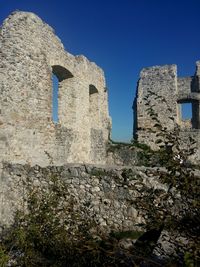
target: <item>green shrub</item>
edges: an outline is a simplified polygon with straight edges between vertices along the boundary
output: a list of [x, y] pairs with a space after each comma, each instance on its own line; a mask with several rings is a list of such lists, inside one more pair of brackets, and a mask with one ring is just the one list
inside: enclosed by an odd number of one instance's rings
[[[0, 250], [0, 266], [7, 266], [7, 261], [13, 261], [13, 266], [34, 267], [38, 266], [45, 267], [49, 266], [60, 267], [77, 267], [81, 266], [83, 267], [96, 266], [100, 267], [105, 266], [127, 266], [132, 260], [129, 254], [119, 252], [118, 240], [113, 236], [105, 236], [100, 232], [98, 232], [98, 226], [93, 218], [87, 214], [87, 206], [81, 208], [77, 204], [75, 199], [69, 195], [66, 184], [56, 176], [52, 176], [47, 188], [40, 188], [27, 185], [28, 196], [27, 197], [27, 209], [22, 211], [17, 212], [14, 225], [2, 235]], [[95, 227], [95, 235], [92, 234]], [[132, 266], [135, 266], [133, 262]]]
[[0, 267], [6, 267], [9, 260], [9, 256], [7, 251], [6, 250], [3, 245], [0, 245]]

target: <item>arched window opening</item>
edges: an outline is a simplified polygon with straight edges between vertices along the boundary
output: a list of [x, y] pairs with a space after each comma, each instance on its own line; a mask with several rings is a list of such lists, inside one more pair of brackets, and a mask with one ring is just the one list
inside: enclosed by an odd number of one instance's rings
[[98, 92], [97, 88], [93, 85], [89, 85], [89, 95], [91, 96], [93, 94], [98, 93]]
[[53, 67], [52, 65], [52, 69], [53, 75], [54, 73], [57, 77], [59, 82], [60, 82], [66, 79], [71, 78], [73, 77], [72, 73], [70, 71], [63, 67], [58, 65], [54, 65]]
[[57, 65], [53, 65], [52, 68], [52, 82], [53, 86], [52, 95], [52, 119], [54, 123], [58, 123], [59, 121], [59, 102], [58, 104], [59, 96], [59, 88], [63, 81], [65, 80], [73, 77], [72, 73], [65, 68], [61, 66]]
[[52, 118], [54, 123], [58, 123], [58, 93], [59, 85], [59, 81], [56, 75], [52, 74], [53, 85], [52, 98]]
[[97, 88], [93, 85], [89, 85], [89, 109], [91, 125], [92, 128], [96, 128], [94, 127], [97, 126], [99, 121], [99, 96]]

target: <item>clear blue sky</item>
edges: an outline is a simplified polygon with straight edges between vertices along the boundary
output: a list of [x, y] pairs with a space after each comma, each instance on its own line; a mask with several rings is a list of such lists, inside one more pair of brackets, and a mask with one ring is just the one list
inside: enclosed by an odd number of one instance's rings
[[129, 141], [132, 136], [132, 128], [133, 122], [132, 105], [140, 70], [144, 67], [155, 65], [172, 64], [178, 64], [178, 74], [181, 76], [188, 76], [193, 75], [195, 68], [195, 61], [200, 59], [200, 0], [85, 0], [0, 0], [0, 16], [1, 22], [14, 10], [30, 11], [35, 13], [55, 29], [56, 33], [61, 39], [67, 51], [73, 54], [83, 54], [91, 60], [96, 62], [105, 72], [109, 94], [109, 108], [113, 123], [113, 131], [112, 136], [114, 140]]

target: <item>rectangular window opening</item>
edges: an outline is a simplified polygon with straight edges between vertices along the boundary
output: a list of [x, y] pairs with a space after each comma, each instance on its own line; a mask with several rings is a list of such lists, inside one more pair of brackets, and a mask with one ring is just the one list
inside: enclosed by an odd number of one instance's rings
[[180, 104], [181, 108], [181, 120], [191, 120], [192, 118], [192, 103], [182, 103]]
[[52, 118], [54, 123], [58, 123], [59, 120], [58, 115], [58, 98], [59, 82], [57, 76], [53, 74], [52, 76], [53, 84], [52, 99]]

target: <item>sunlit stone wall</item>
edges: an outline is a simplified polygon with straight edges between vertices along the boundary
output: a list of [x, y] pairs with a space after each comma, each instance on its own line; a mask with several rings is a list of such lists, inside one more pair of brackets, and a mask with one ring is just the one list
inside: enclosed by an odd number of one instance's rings
[[[0, 90], [1, 94], [0, 99], [0, 156], [1, 160], [21, 163], [37, 164], [43, 166], [51, 164], [60, 165], [68, 162], [91, 163], [105, 163], [105, 147], [108, 140], [110, 128], [110, 118], [108, 112], [108, 104], [104, 73], [95, 63], [91, 62], [84, 56], [74, 56], [66, 52], [60, 40], [54, 33], [53, 29], [42, 21], [39, 17], [32, 13], [24, 12], [13, 12], [4, 22], [0, 30]], [[52, 119], [52, 74], [56, 75], [59, 81], [58, 118], [58, 123], [54, 123]], [[91, 92], [91, 88], [96, 89]]]

